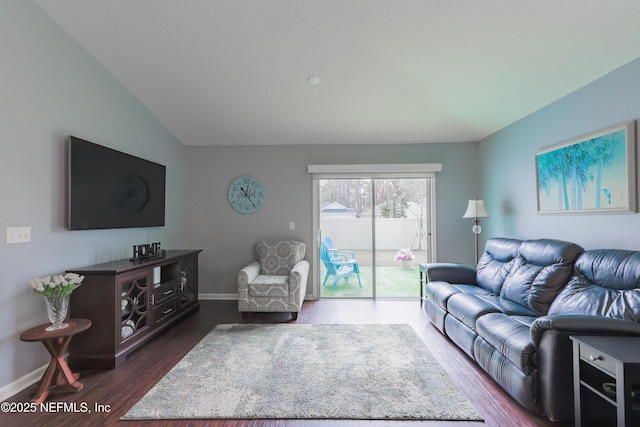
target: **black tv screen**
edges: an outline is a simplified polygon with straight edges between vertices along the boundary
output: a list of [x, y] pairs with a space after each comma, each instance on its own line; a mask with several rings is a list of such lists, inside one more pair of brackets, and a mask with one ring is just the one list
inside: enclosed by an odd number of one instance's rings
[[70, 136], [68, 151], [68, 227], [72, 230], [103, 229], [163, 226], [165, 222], [165, 190], [166, 170], [165, 166], [72, 136]]

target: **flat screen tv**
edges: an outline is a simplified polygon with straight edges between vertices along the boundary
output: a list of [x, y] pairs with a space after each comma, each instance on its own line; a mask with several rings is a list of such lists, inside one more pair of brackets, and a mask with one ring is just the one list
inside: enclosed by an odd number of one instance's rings
[[76, 230], [145, 227], [164, 226], [165, 220], [165, 194], [166, 166], [137, 157], [72, 136], [70, 136], [68, 151], [68, 229]]

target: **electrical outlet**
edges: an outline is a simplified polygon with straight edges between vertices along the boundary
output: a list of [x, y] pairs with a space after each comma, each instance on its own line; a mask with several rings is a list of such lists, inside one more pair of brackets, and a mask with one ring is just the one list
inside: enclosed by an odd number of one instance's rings
[[22, 243], [26, 243], [31, 242], [31, 227], [6, 227], [6, 243], [9, 244]]
[[295, 223], [294, 221], [290, 221], [289, 226], [290, 230], [295, 230]]

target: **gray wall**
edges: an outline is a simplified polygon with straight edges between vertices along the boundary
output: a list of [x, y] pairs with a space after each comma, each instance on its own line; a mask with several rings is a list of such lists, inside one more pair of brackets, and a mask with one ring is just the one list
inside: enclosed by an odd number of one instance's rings
[[[363, 145], [321, 146], [276, 146], [214, 147], [188, 146], [186, 152], [186, 197], [187, 241], [190, 246], [204, 249], [201, 256], [200, 279], [201, 293], [233, 294], [237, 292], [236, 279], [237, 271], [253, 259], [253, 249], [258, 240], [268, 238], [296, 238], [308, 244], [307, 259], [311, 259], [313, 238], [312, 227], [312, 180], [306, 169], [309, 164], [442, 163], [444, 168], [437, 176], [437, 258], [444, 261], [469, 263], [473, 261], [473, 240], [470, 220], [462, 218], [469, 198], [473, 199], [477, 173], [475, 157], [477, 153], [475, 143], [450, 144]], [[243, 215], [235, 212], [228, 203], [226, 198], [228, 185], [236, 177], [245, 174], [255, 175], [263, 182], [267, 195], [266, 203], [260, 211], [252, 215]], [[289, 221], [296, 221], [296, 231], [289, 231]]]
[[486, 219], [483, 237], [502, 236], [521, 238], [533, 238], [548, 237], [573, 241], [587, 248], [619, 248], [640, 249], [640, 214], [622, 214], [540, 215], [536, 213], [536, 189], [534, 155], [540, 149], [627, 121], [640, 118], [640, 60], [636, 60], [485, 139], [479, 145], [482, 196], [486, 199], [487, 210], [491, 217]]
[[[0, 138], [0, 257], [2, 261], [0, 275], [0, 388], [46, 363], [50, 358], [42, 345], [19, 341], [21, 331], [48, 321], [43, 298], [32, 293], [28, 286], [29, 279], [60, 273], [68, 269], [130, 256], [132, 244], [160, 240], [165, 247], [180, 248], [184, 241], [184, 147], [174, 138], [84, 50], [65, 33], [33, 2], [21, 0], [3, 0], [0, 6]], [[166, 227], [89, 231], [68, 231], [65, 227], [65, 201], [66, 139], [69, 133], [167, 166]], [[31, 226], [32, 243], [5, 244], [5, 229], [11, 226]]]

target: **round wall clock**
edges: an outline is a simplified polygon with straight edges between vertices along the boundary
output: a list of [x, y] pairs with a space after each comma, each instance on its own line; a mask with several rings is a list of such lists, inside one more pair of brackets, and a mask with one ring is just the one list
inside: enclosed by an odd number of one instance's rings
[[228, 202], [237, 212], [245, 214], [251, 214], [256, 212], [264, 205], [266, 197], [266, 193], [263, 185], [258, 178], [248, 175], [243, 175], [233, 180], [228, 188]]

